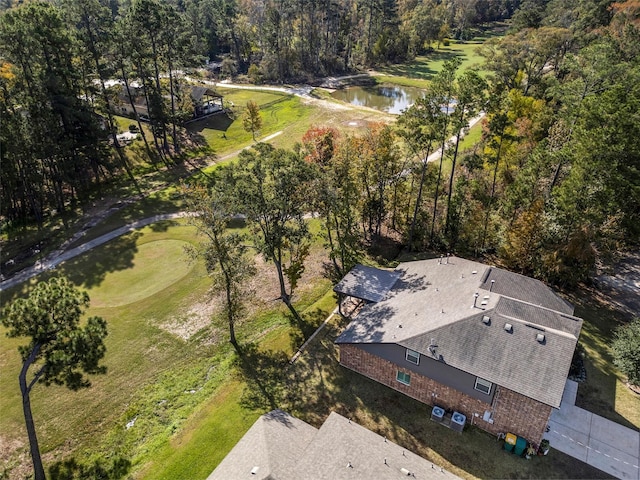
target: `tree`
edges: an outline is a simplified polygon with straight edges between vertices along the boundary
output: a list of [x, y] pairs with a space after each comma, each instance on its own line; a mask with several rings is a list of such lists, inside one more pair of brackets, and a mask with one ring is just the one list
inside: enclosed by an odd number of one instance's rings
[[253, 100], [249, 100], [246, 105], [246, 109], [243, 116], [243, 127], [245, 131], [252, 133], [253, 139], [255, 143], [256, 140], [256, 133], [261, 129], [262, 125], [262, 119], [259, 107], [257, 103]]
[[615, 333], [615, 337], [612, 346], [614, 363], [628, 379], [628, 381], [631, 385], [640, 386], [640, 317], [637, 317], [628, 324], [618, 328]]
[[[3, 309], [1, 323], [8, 329], [7, 336], [12, 337], [30, 337], [29, 344], [18, 347], [23, 363], [19, 376], [19, 383], [22, 395], [23, 408], [36, 480], [45, 480], [45, 475], [38, 444], [30, 403], [30, 394], [33, 387], [38, 383], [63, 385], [72, 390], [89, 387], [90, 383], [82, 374], [106, 374], [106, 367], [98, 365], [106, 350], [103, 340], [107, 334], [106, 322], [101, 317], [90, 317], [83, 328], [79, 323], [89, 303], [89, 296], [76, 288], [64, 277], [55, 277], [46, 282], [40, 282], [27, 297], [15, 300]], [[28, 379], [29, 368], [33, 366], [36, 372]]]
[[445, 224], [445, 233], [448, 234], [451, 221], [451, 200], [452, 196], [457, 158], [459, 149], [460, 139], [464, 131], [468, 131], [469, 120], [479, 112], [484, 106], [484, 91], [486, 87], [486, 83], [476, 72], [470, 71], [465, 71], [455, 84], [454, 94], [456, 99], [452, 115], [452, 122], [455, 132], [455, 142], [449, 184], [447, 203], [447, 210]]
[[[454, 59], [445, 61], [442, 69], [434, 78], [432, 83], [434, 91], [435, 101], [440, 105], [445, 107], [448, 112], [454, 91], [454, 84], [456, 73], [462, 61], [456, 56]], [[430, 242], [433, 243], [437, 213], [439, 194], [440, 181], [442, 176], [442, 170], [447, 140], [450, 128], [449, 115], [447, 115], [442, 123], [441, 136], [440, 158], [434, 201], [433, 211], [430, 234]]]
[[422, 208], [422, 200], [428, 164], [428, 158], [435, 149], [444, 126], [448, 122], [447, 113], [442, 109], [441, 98], [429, 87], [424, 96], [420, 98], [398, 118], [399, 133], [414, 156], [419, 158], [420, 166], [420, 179], [418, 183], [418, 191], [409, 230], [407, 243], [409, 251], [413, 250], [418, 217]]
[[[238, 163], [231, 165], [224, 170], [218, 180], [217, 186], [232, 197], [232, 204], [236, 211], [246, 215], [254, 243], [266, 260], [273, 262], [276, 269], [280, 288], [280, 298], [298, 322], [302, 320], [290, 300], [304, 269], [304, 261], [309, 253], [308, 230], [304, 218], [305, 208], [311, 200], [310, 189], [313, 172], [312, 167], [294, 153], [281, 149], [276, 149], [267, 143], [258, 143], [252, 149], [244, 150], [240, 153]], [[285, 276], [288, 283], [288, 289], [285, 281]]]
[[229, 232], [227, 226], [231, 218], [219, 193], [211, 193], [202, 187], [189, 187], [183, 186], [182, 191], [185, 198], [187, 208], [193, 215], [192, 220], [201, 235], [205, 236], [207, 240], [188, 250], [191, 257], [203, 258], [207, 271], [212, 278], [214, 289], [225, 292], [225, 303], [224, 312], [227, 318], [229, 329], [229, 341], [237, 349], [239, 348], [235, 334], [235, 325], [243, 310], [243, 282], [255, 273], [255, 267], [252, 260], [246, 256], [247, 247], [243, 245], [244, 235]]
[[324, 231], [323, 235], [326, 240], [334, 275], [338, 280], [358, 262], [360, 257], [360, 241], [357, 225], [357, 207], [359, 194], [356, 184], [356, 160], [359, 156], [357, 150], [353, 148], [356, 144], [350, 136], [342, 140], [336, 128], [326, 127], [311, 127], [303, 137], [302, 152], [306, 161], [316, 166], [319, 172], [312, 190], [314, 199], [313, 211], [317, 212], [323, 221]]

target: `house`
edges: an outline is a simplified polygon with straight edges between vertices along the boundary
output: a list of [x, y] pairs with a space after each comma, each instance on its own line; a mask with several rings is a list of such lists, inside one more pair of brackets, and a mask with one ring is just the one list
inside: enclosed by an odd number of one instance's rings
[[393, 272], [358, 265], [333, 289], [341, 295], [360, 299], [364, 304], [336, 341], [340, 351], [340, 364], [424, 403], [464, 415], [467, 421], [493, 434], [513, 433], [539, 445], [545, 432], [552, 410], [559, 407], [583, 320], [573, 316], [573, 307], [540, 281], [481, 263], [449, 256], [438, 259], [402, 263]]
[[[174, 94], [176, 101], [176, 109], [185, 111], [191, 116], [191, 120], [203, 117], [212, 114], [224, 111], [223, 102], [223, 96], [218, 94], [213, 90], [207, 87], [199, 86], [185, 86], [190, 96], [181, 102], [179, 96]], [[141, 120], [146, 121], [150, 121], [150, 115], [149, 110], [142, 86], [136, 82], [132, 82], [129, 86], [129, 90], [122, 84], [120, 88], [114, 109], [116, 114], [133, 117], [134, 115], [134, 109], [131, 104], [133, 102], [135, 109]], [[167, 101], [170, 101], [171, 96], [167, 96]]]
[[319, 430], [281, 410], [275, 410], [260, 417], [206, 480], [266, 479], [291, 480], [381, 480], [407, 477], [425, 479], [454, 480], [458, 477], [375, 433], [332, 411]]
[[211, 114], [221, 112], [224, 110], [223, 101], [223, 97], [209, 88], [201, 86], [192, 86], [190, 93], [194, 108], [194, 118], [197, 118]]

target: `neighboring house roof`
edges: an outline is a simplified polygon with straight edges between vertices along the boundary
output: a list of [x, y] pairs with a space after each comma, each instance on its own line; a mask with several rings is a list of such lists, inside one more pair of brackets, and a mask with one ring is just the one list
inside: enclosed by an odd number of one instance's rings
[[207, 87], [199, 86], [191, 86], [191, 95], [192, 99], [198, 103], [202, 102], [202, 100], [205, 95], [211, 97], [218, 98], [222, 98], [222, 95], [217, 94], [215, 91]]
[[401, 272], [386, 270], [360, 265], [356, 265], [334, 288], [335, 292], [343, 294], [360, 299], [373, 302], [379, 302], [385, 298], [390, 290], [401, 275]]
[[459, 478], [424, 459], [377, 434], [333, 412], [318, 430], [280, 410], [275, 410], [260, 417], [251, 428], [206, 480], [264, 479], [283, 480], [371, 480], [399, 479], [414, 474], [414, 478], [450, 480]]
[[[306, 447], [317, 434], [317, 429], [310, 425], [280, 410], [275, 410], [260, 417], [246, 433], [206, 480], [261, 479], [278, 479], [287, 478], [287, 474], [293, 469], [296, 463], [303, 453]], [[257, 467], [256, 473], [250, 473]]]
[[[401, 345], [457, 368], [554, 407], [559, 407], [572, 357], [582, 324], [582, 320], [572, 316], [574, 308], [541, 282], [524, 276], [472, 261], [452, 257], [446, 262], [438, 259], [412, 262], [400, 264], [397, 269], [401, 276], [383, 301], [365, 306], [339, 337], [335, 343], [393, 343]], [[510, 333], [505, 330], [505, 323], [513, 325]], [[436, 344], [435, 356], [429, 346]]]

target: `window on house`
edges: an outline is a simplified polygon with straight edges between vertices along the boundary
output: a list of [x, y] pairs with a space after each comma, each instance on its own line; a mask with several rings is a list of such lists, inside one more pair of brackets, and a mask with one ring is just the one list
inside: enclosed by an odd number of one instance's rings
[[399, 382], [404, 384], [406, 385], [410, 385], [410, 374], [399, 371], [397, 371], [397, 377], [396, 377]]
[[417, 365], [419, 364], [420, 354], [421, 353], [408, 349], [406, 351], [406, 360]]
[[492, 383], [477, 376], [475, 384], [475, 389], [482, 392], [486, 394], [490, 393], [492, 387]]

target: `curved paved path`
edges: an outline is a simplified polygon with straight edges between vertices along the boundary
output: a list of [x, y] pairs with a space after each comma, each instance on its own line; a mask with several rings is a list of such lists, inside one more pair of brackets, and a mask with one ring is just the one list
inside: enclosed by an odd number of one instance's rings
[[75, 257], [95, 247], [103, 244], [111, 240], [124, 234], [156, 222], [185, 217], [189, 215], [187, 212], [180, 212], [169, 214], [162, 214], [140, 220], [121, 227], [85, 243], [79, 246], [66, 251], [56, 251], [43, 260], [36, 262], [36, 264], [21, 271], [11, 278], [4, 281], [0, 282], [0, 291], [13, 287], [35, 276], [43, 271], [55, 268], [58, 264]]

